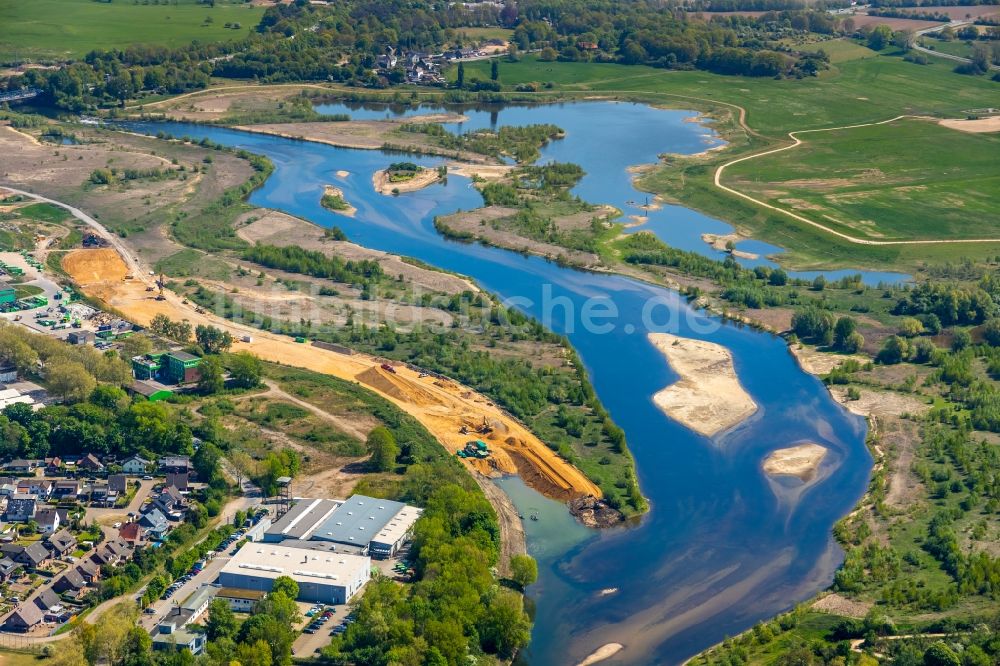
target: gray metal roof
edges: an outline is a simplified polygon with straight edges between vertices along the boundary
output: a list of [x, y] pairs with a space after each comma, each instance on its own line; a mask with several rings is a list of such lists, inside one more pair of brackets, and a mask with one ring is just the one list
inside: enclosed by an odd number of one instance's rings
[[314, 530], [310, 538], [314, 540], [338, 542], [353, 545], [367, 545], [397, 513], [407, 505], [395, 501], [373, 498], [361, 495], [354, 495], [342, 505], [328, 518]]
[[327, 499], [302, 498], [297, 500], [295, 505], [269, 528], [265, 533], [272, 539], [306, 539], [311, 531], [340, 505], [339, 501]]

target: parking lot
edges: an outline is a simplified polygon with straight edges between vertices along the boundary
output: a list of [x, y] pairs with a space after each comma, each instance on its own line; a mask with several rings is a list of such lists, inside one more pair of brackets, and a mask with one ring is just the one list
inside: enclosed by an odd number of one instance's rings
[[343, 604], [333, 606], [327, 605], [320, 605], [304, 604], [303, 614], [305, 618], [302, 634], [297, 638], [292, 647], [293, 656], [308, 658], [328, 644], [334, 631], [343, 631], [345, 622], [349, 622], [350, 606]]

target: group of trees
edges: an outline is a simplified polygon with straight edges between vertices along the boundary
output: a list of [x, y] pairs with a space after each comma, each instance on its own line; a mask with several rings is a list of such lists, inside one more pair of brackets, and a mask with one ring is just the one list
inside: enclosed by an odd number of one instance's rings
[[792, 319], [792, 330], [799, 338], [816, 344], [833, 348], [848, 353], [856, 353], [864, 346], [864, 338], [857, 330], [857, 323], [852, 317], [844, 316], [836, 317], [832, 312], [813, 307], [807, 307], [795, 312]]
[[385, 274], [377, 261], [367, 259], [346, 261], [337, 256], [329, 256], [320, 251], [305, 250], [296, 246], [276, 246], [258, 243], [246, 250], [242, 255], [245, 260], [268, 267], [349, 284], [365, 284], [379, 279]]

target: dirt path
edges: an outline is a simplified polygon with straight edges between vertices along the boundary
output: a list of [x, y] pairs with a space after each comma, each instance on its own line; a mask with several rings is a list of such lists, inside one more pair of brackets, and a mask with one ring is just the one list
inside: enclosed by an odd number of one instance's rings
[[250, 398], [262, 398], [266, 397], [275, 398], [292, 403], [332, 423], [340, 430], [362, 442], [366, 440], [367, 435], [356, 428], [353, 424], [314, 405], [286, 392], [275, 383], [269, 380], [265, 380], [268, 391], [246, 396]]
[[473, 474], [475, 479], [497, 513], [500, 525], [501, 547], [499, 562], [499, 567], [501, 575], [509, 575], [511, 571], [510, 566], [510, 560], [515, 555], [526, 553], [526, 543], [524, 530], [520, 515], [510, 499], [503, 491], [488, 478], [480, 474]]
[[937, 120], [923, 116], [901, 115], [884, 121], [837, 127], [797, 131], [787, 133], [793, 143], [788, 145], [735, 159], [719, 166], [714, 173], [714, 185], [718, 188], [749, 201], [759, 206], [778, 212], [854, 244], [877, 246], [906, 245], [929, 245], [948, 244], [993, 243], [1000, 242], [1000, 238], [883, 241], [858, 238], [838, 231], [793, 212], [770, 204], [722, 184], [721, 179], [725, 169], [735, 164], [797, 148], [805, 143], [797, 136], [801, 134], [844, 130], [886, 124], [908, 118], [927, 120]]

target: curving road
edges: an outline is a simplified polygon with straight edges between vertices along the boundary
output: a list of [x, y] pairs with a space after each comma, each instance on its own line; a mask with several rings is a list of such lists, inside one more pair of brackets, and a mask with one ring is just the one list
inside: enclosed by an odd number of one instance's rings
[[877, 246], [910, 245], [966, 244], [975, 243], [1000, 243], [1000, 238], [958, 239], [914, 240], [880, 241], [855, 237], [839, 231], [786, 209], [780, 208], [722, 184], [721, 179], [726, 168], [735, 164], [796, 148], [805, 143], [797, 136], [801, 134], [844, 130], [891, 123], [906, 118], [912, 118], [928, 120], [937, 120], [923, 116], [901, 115], [890, 119], [876, 122], [829, 128], [796, 131], [787, 133], [792, 143], [784, 146], [739, 158], [720, 165], [716, 170], [714, 176], [714, 185], [720, 189], [765, 208], [775, 211], [854, 244]]

